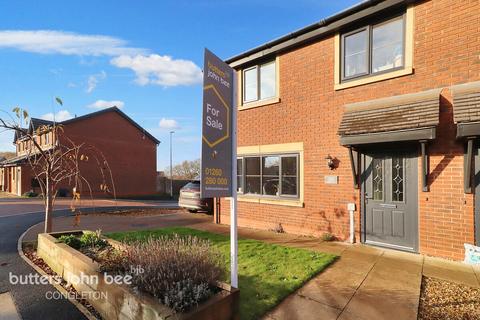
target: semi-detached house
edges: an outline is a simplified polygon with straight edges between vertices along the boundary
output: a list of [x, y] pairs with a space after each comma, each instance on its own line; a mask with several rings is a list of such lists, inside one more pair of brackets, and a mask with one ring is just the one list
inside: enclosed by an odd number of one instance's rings
[[[467, 0], [441, 0], [419, 1], [387, 0], [383, 1], [366, 1], [326, 19], [228, 59], [227, 63], [238, 71], [238, 97], [238, 225], [267, 229], [283, 228], [287, 232], [318, 236], [328, 231], [343, 241], [348, 239], [350, 226], [347, 203], [355, 203], [355, 233], [357, 242], [460, 260], [464, 254], [464, 243], [480, 244], [480, 158], [478, 138], [480, 134], [480, 2]], [[229, 200], [223, 200], [217, 219], [222, 223], [229, 223]]]
[[[43, 150], [48, 151], [56, 147], [59, 142], [68, 146], [71, 140], [76, 146], [85, 145], [82, 151], [93, 160], [81, 164], [81, 172], [90, 186], [92, 195], [102, 197], [123, 196], [137, 196], [150, 195], [156, 193], [156, 159], [157, 145], [161, 142], [116, 107], [112, 107], [56, 123], [52, 121], [33, 118], [30, 120], [28, 130], [34, 137]], [[20, 195], [32, 190], [40, 193], [40, 186], [27, 158], [34, 156], [35, 150], [32, 145], [31, 141], [26, 141], [25, 136], [16, 133], [13, 142], [16, 147], [16, 157], [0, 162], [0, 191]], [[73, 186], [70, 180], [65, 180], [59, 187], [60, 193], [71, 195]], [[102, 190], [101, 186], [104, 181], [98, 166], [102, 166], [107, 175], [112, 175], [105, 179], [109, 185], [109, 191]], [[90, 197], [90, 191], [85, 185], [81, 197]], [[62, 130], [52, 130], [54, 125], [61, 126]], [[92, 159], [105, 159], [107, 163], [97, 162]]]

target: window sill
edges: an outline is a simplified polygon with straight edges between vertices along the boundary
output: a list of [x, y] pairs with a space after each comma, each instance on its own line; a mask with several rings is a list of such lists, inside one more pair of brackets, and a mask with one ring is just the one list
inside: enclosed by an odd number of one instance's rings
[[280, 102], [280, 98], [278, 97], [276, 97], [274, 98], [246, 103], [238, 107], [238, 110], [245, 110], [259, 107], [277, 103]]
[[271, 198], [265, 198], [246, 195], [242, 195], [238, 194], [237, 201], [242, 202], [246, 202], [263, 204], [276, 205], [286, 206], [297, 207], [304, 207], [304, 203], [299, 199], [287, 199], [283, 198], [279, 199]]
[[413, 74], [413, 67], [406, 67], [406, 68], [399, 70], [394, 71], [373, 76], [370, 76], [363, 78], [342, 83], [336, 83], [334, 86], [334, 90], [340, 90], [367, 84], [399, 77], [411, 74]]

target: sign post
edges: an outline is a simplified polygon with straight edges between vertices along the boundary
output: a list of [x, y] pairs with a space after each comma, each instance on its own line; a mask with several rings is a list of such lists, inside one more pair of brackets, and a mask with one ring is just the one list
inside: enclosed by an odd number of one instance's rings
[[231, 283], [232, 287], [238, 288], [237, 245], [237, 210], [236, 147], [236, 124], [235, 73], [233, 69], [205, 48], [203, 96], [202, 139], [201, 178], [201, 198], [231, 197], [230, 206], [231, 228]]

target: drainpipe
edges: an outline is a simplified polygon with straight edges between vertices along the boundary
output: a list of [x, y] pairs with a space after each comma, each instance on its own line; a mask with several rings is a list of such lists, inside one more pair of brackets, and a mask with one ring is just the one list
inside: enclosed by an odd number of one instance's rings
[[355, 237], [354, 218], [354, 213], [356, 209], [356, 207], [355, 203], [348, 203], [347, 206], [348, 212], [349, 210], [350, 224], [350, 237], [349, 242], [353, 244], [355, 241]]

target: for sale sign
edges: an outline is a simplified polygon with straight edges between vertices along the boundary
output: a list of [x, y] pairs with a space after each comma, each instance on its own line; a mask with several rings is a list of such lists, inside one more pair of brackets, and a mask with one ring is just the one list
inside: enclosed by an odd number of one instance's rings
[[232, 195], [232, 120], [234, 101], [234, 70], [208, 50], [205, 48], [204, 69], [202, 142], [201, 181], [201, 198], [220, 197], [228, 197]]

